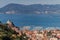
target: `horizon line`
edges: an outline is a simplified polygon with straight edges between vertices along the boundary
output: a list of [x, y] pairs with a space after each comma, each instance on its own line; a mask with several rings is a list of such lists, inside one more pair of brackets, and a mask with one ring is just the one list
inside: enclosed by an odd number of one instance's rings
[[[28, 4], [16, 3], [9, 3], [1, 7], [0, 8], [1, 8], [5, 6], [10, 4], [14, 4], [25, 5], [37, 5], [40, 3], [36, 4], [38, 3], [34, 4]], [[41, 5], [60, 5], [60, 4], [40, 4]], [[1, 6], [1, 5], [0, 4], [0, 6]]]

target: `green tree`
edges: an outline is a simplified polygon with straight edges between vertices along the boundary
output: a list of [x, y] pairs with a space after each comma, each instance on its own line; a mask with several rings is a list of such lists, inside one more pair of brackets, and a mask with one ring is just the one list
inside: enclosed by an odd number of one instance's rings
[[20, 37], [20, 40], [28, 40], [28, 36], [27, 38], [26, 34], [22, 34]]

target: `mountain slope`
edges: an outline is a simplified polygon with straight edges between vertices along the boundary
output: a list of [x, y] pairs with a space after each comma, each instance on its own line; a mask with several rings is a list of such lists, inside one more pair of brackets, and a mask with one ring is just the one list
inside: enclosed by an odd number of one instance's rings
[[47, 13], [45, 14], [50, 13], [60, 13], [60, 5], [46, 5], [36, 4], [28, 5], [16, 4], [13, 3], [9, 4], [1, 8], [0, 9], [0, 13], [13, 14], [17, 13], [24, 14], [24, 13], [31, 14], [33, 13], [34, 15], [34, 13], [38, 14], [42, 14]]

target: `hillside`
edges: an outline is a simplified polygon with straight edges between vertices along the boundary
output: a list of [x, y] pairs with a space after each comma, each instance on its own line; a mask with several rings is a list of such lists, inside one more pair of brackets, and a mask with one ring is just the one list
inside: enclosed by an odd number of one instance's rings
[[9, 4], [1, 8], [0, 9], [0, 13], [11, 14], [19, 13], [20, 14], [26, 14], [24, 13], [29, 14], [43, 14], [46, 13], [44, 14], [52, 13], [56, 13], [54, 14], [59, 13], [60, 13], [60, 4], [54, 5], [47, 5], [35, 4], [29, 5], [17, 4], [12, 3], [10, 4]]

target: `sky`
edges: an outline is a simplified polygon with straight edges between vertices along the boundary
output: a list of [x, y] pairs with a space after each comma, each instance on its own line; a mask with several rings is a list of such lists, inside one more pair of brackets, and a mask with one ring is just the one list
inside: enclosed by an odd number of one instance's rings
[[10, 3], [14, 3], [21, 4], [29, 5], [34, 4], [60, 4], [60, 0], [0, 0], [0, 8]]

